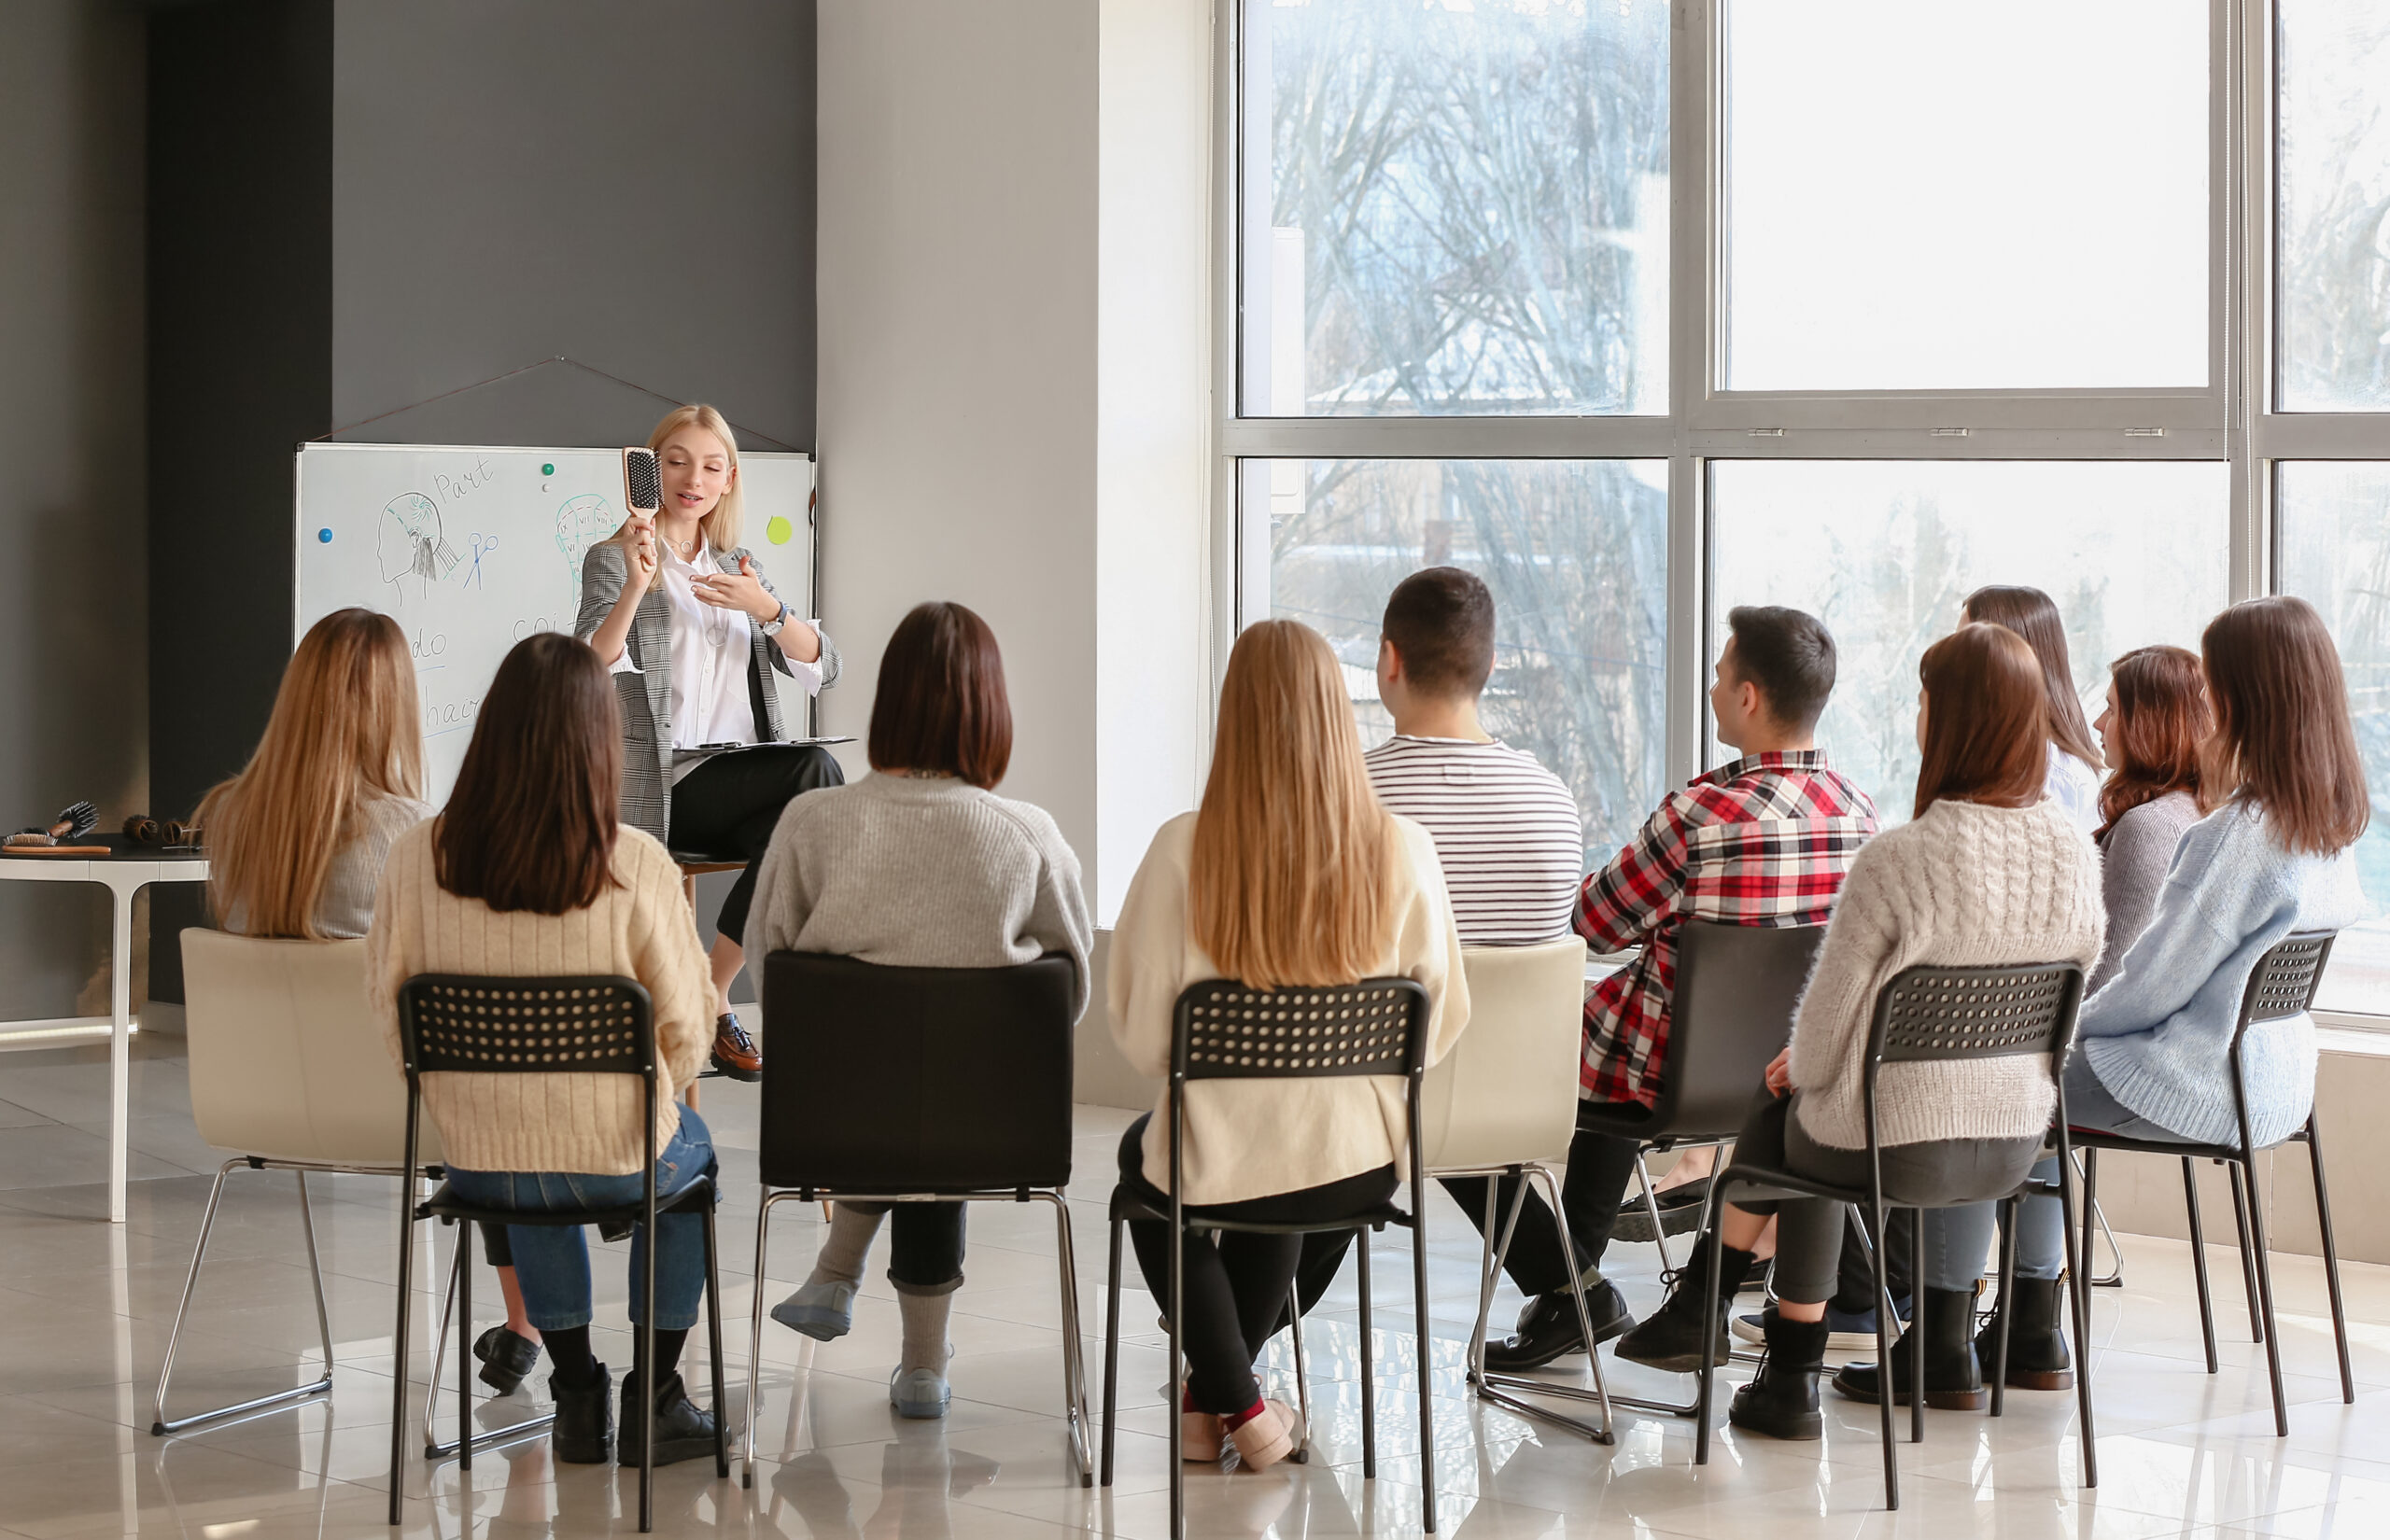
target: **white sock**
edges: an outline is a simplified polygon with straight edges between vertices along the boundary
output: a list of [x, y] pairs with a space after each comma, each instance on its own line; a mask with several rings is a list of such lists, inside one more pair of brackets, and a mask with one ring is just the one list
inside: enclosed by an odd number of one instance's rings
[[885, 1216], [883, 1212], [862, 1212], [845, 1204], [834, 1204], [830, 1233], [818, 1255], [808, 1284], [819, 1284], [840, 1281], [859, 1285], [870, 1248]]
[[898, 1296], [902, 1324], [901, 1371], [927, 1368], [943, 1374], [951, 1352], [948, 1334], [952, 1292], [929, 1295], [900, 1292]]

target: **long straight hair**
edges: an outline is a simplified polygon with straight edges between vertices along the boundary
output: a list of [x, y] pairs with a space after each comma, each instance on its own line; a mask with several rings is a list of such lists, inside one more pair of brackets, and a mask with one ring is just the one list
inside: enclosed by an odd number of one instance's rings
[[2040, 665], [2048, 705], [2047, 741], [2095, 769], [2104, 768], [2103, 758], [2089, 729], [2074, 684], [2063, 624], [2056, 605], [2046, 592], [2030, 586], [1990, 585], [1977, 589], [1964, 601], [1964, 620], [2004, 626], [2025, 639]]
[[1920, 817], [1937, 800], [1967, 801], [2003, 807], [2027, 807], [2042, 798], [2046, 774], [2047, 712], [2039, 663], [2027, 642], [2013, 630], [1997, 624], [1972, 622], [1926, 649], [1919, 668], [1925, 696], [1925, 728], [1913, 816]]
[[593, 650], [569, 636], [543, 632], [527, 637], [509, 651], [485, 696], [450, 800], [436, 822], [435, 880], [448, 893], [482, 900], [493, 911], [561, 915], [590, 905], [612, 881], [611, 864], [620, 827], [617, 806], [623, 772], [618, 709], [612, 679]]
[[2198, 654], [2178, 647], [2158, 645], [2137, 649], [2119, 657], [2110, 667], [2117, 702], [2111, 736], [2117, 759], [2100, 794], [2101, 825], [2094, 837], [2102, 839], [2125, 812], [2175, 791], [2200, 791], [2201, 747], [2213, 730], [2213, 715], [2207, 700]]
[[646, 447], [660, 454], [666, 441], [683, 428], [694, 426], [718, 438], [723, 444], [731, 479], [727, 490], [699, 523], [706, 546], [725, 551], [738, 547], [743, 527], [743, 478], [738, 475], [739, 457], [736, 439], [730, 426], [716, 408], [702, 402], [677, 407], [664, 415], [652, 432]]
[[2290, 851], [2328, 856], [2355, 843], [2369, 821], [2369, 798], [2354, 730], [2341, 661], [2323, 620], [2303, 598], [2275, 595], [2231, 606], [2213, 620], [2202, 635], [2202, 663], [2216, 722], [2202, 757], [2201, 807], [2207, 811], [2237, 797], [2260, 806], [2275, 841]]
[[368, 792], [420, 799], [424, 783], [421, 722], [412, 654], [400, 626], [387, 615], [353, 607], [326, 615], [308, 630], [287, 666], [264, 735], [244, 770], [206, 792], [196, 814], [210, 861], [209, 894], [219, 919], [238, 914], [246, 934], [271, 938], [323, 940], [313, 915], [336, 852], [355, 835], [358, 806]]
[[1358, 981], [1384, 956], [1389, 938], [1397, 833], [1367, 777], [1353, 712], [1335, 655], [1320, 634], [1295, 621], [1269, 620], [1253, 624], [1236, 640], [1224, 679], [1213, 761], [1194, 831], [1189, 876], [1189, 913], [1193, 937], [1225, 974], [1264, 990], [1289, 984], [1329, 985]]

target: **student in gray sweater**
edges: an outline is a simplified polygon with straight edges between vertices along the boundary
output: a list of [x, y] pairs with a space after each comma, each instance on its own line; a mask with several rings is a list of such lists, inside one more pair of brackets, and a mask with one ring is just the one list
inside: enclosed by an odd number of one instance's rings
[[[1027, 963], [1047, 953], [1067, 953], [1076, 967], [1074, 1018], [1087, 1006], [1091, 929], [1076, 858], [1045, 810], [992, 794], [1008, 763], [1013, 731], [999, 648], [984, 620], [958, 603], [921, 604], [897, 627], [881, 662], [867, 745], [873, 774], [853, 785], [816, 791], [788, 804], [762, 864], [745, 938], [746, 956], [759, 959], [781, 949], [837, 955], [889, 966], [977, 968]], [[771, 1310], [774, 1320], [824, 1342], [847, 1333], [868, 1251], [884, 1215], [894, 1209], [891, 1278], [902, 1309], [903, 1348], [890, 1388], [892, 1406], [905, 1418], [942, 1418], [949, 1403], [947, 1332], [952, 1292], [962, 1284], [965, 1208], [962, 1203], [839, 1204], [808, 1281]]]
[[2112, 665], [2105, 709], [2094, 723], [2112, 770], [2100, 794], [2097, 840], [2102, 854], [2102, 894], [2108, 917], [2105, 954], [2086, 986], [2086, 999], [2114, 975], [2122, 954], [2147, 925], [2182, 836], [2199, 819], [2200, 748], [2214, 727], [2197, 654], [2176, 646], [2149, 646], [2124, 654]]

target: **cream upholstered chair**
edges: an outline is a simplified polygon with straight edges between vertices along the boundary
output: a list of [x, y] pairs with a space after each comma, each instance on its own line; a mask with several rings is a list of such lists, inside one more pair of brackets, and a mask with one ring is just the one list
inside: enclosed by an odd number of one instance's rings
[[[215, 1179], [162, 1370], [152, 1435], [162, 1435], [234, 1415], [263, 1412], [330, 1392], [333, 1349], [306, 1184], [311, 1171], [402, 1176], [407, 1085], [367, 1004], [365, 943], [259, 939], [195, 928], [183, 931], [190, 1096], [197, 1130], [213, 1146], [240, 1153], [221, 1165]], [[242, 1169], [294, 1170], [324, 1351], [324, 1376], [312, 1385], [170, 1421], [164, 1409], [177, 1337], [190, 1306], [227, 1178]], [[442, 1159], [436, 1129], [427, 1125], [420, 1144], [425, 1169]]]
[[[1575, 1255], [1555, 1168], [1564, 1164], [1576, 1129], [1582, 1053], [1586, 950], [1574, 936], [1530, 946], [1463, 948], [1462, 958], [1471, 1008], [1468, 1028], [1448, 1056], [1426, 1074], [1422, 1110], [1424, 1167], [1431, 1177], [1511, 1177], [1520, 1179], [1519, 1199], [1529, 1182], [1540, 1184], [1557, 1223], [1564, 1254]], [[1479, 1311], [1469, 1351], [1468, 1379], [1475, 1394], [1525, 1415], [1548, 1419], [1608, 1444], [1614, 1423], [1597, 1353], [1591, 1355], [1592, 1389], [1542, 1381], [1489, 1380], [1483, 1361], [1488, 1312], [1510, 1239], [1516, 1201], [1510, 1213], [1480, 1216], [1485, 1223]], [[1506, 1394], [1500, 1384], [1532, 1385], [1537, 1393], [1595, 1403], [1601, 1408], [1597, 1426]], [[1582, 1294], [1576, 1297], [1585, 1341], [1595, 1340]]]

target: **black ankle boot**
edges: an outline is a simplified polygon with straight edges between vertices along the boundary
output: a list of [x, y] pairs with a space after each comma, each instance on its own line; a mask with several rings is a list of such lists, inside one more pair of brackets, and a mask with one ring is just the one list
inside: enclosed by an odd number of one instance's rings
[[596, 1364], [594, 1379], [579, 1386], [567, 1385], [561, 1375], [552, 1375], [549, 1384], [555, 1407], [555, 1420], [551, 1432], [552, 1449], [559, 1462], [584, 1464], [608, 1463], [613, 1457], [612, 1380], [606, 1365]]
[[1730, 1304], [1756, 1260], [1752, 1253], [1722, 1247], [1720, 1277], [1714, 1282], [1708, 1278], [1708, 1242], [1706, 1237], [1697, 1242], [1695, 1253], [1661, 1309], [1618, 1340], [1616, 1351], [1620, 1357], [1669, 1372], [1694, 1373], [1701, 1367], [1703, 1313], [1717, 1300], [1713, 1363], [1722, 1363], [1733, 1351], [1727, 1326]]
[[1770, 1305], [1762, 1320], [1766, 1353], [1757, 1377], [1734, 1394], [1727, 1416], [1734, 1425], [1772, 1437], [1796, 1441], [1818, 1440], [1823, 1435], [1819, 1386], [1830, 1329], [1823, 1320], [1812, 1323], [1787, 1321]]
[[[1909, 1405], [1910, 1345], [1912, 1332], [1925, 1333], [1925, 1394], [1927, 1407], [1939, 1409], [1982, 1409], [1989, 1399], [1983, 1383], [1973, 1337], [1975, 1291], [1928, 1288], [1921, 1291], [1921, 1309], [1894, 1347], [1892, 1381], [1897, 1404]], [[1853, 1363], [1843, 1367], [1833, 1379], [1836, 1390], [1849, 1398], [1873, 1404], [1881, 1398], [1880, 1377], [1877, 1365]]]
[[2060, 1305], [2061, 1281], [2017, 1278], [1975, 1344], [1983, 1371], [1989, 1373], [1997, 1357], [1997, 1333], [2001, 1313], [2007, 1312], [2011, 1320], [2005, 1381], [2010, 1388], [2054, 1392], [2073, 1388], [2074, 1378], [2068, 1345], [2060, 1328]]
[[[681, 1375], [676, 1370], [660, 1380], [654, 1401], [654, 1465], [658, 1466], [713, 1454], [716, 1443], [716, 1413], [699, 1410], [689, 1399]], [[636, 1371], [624, 1377], [620, 1429], [617, 1444], [617, 1463], [627, 1466], [640, 1463], [642, 1430], [640, 1415], [640, 1380]]]

